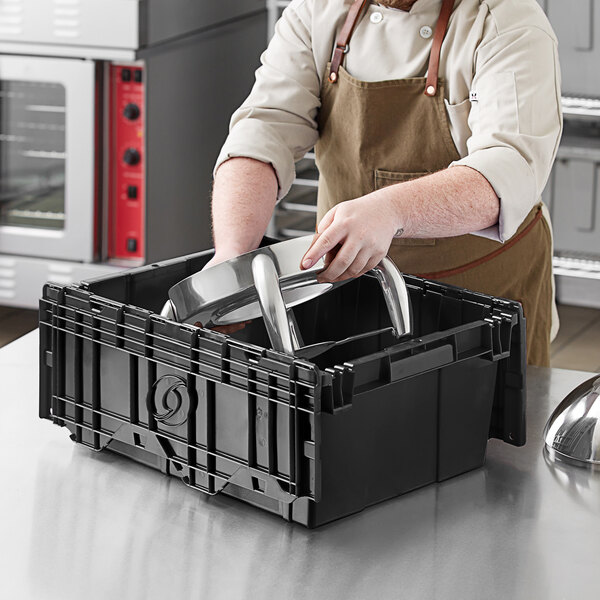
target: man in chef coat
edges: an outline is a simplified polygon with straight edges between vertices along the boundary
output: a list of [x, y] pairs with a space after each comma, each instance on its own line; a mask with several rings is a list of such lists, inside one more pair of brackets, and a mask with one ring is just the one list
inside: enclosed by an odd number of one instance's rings
[[281, 17], [249, 97], [232, 117], [230, 132], [216, 164], [213, 200], [215, 263], [256, 248], [265, 232], [276, 201], [286, 195], [294, 178], [294, 163], [315, 146], [319, 175], [317, 235], [301, 264], [307, 269], [324, 255], [328, 265], [320, 280], [335, 281], [361, 275], [389, 254], [401, 271], [522, 302], [527, 320], [528, 362], [547, 366], [554, 308], [551, 233], [540, 197], [555, 157], [562, 127], [557, 40], [536, 0], [294, 0]]

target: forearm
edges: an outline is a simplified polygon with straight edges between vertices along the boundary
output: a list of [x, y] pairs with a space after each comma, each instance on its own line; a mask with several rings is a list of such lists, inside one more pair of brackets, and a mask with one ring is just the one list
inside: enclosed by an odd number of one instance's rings
[[492, 226], [498, 222], [500, 202], [494, 190], [485, 177], [473, 169], [463, 166], [456, 166], [413, 181], [398, 184], [373, 192], [373, 198], [392, 205], [393, 211], [397, 218], [397, 227], [404, 230], [402, 236], [409, 238], [430, 238], [451, 237], [482, 230]]
[[308, 269], [324, 256], [335, 251], [335, 255], [318, 278], [321, 282], [342, 280], [360, 275], [376, 266], [388, 252], [392, 239], [399, 230], [403, 230], [402, 235], [409, 238], [431, 238], [456, 236], [488, 228], [498, 221], [500, 202], [492, 187], [480, 173], [469, 167], [460, 166], [450, 168], [414, 181], [395, 184], [353, 200], [339, 203], [327, 213], [319, 223], [315, 240], [300, 262], [303, 268]]
[[245, 158], [233, 158], [223, 163], [218, 169], [215, 177], [212, 201], [213, 237], [217, 256], [229, 258], [254, 249], [258, 246], [266, 230], [277, 199], [278, 183], [275, 173], [271, 165], [256, 160]]

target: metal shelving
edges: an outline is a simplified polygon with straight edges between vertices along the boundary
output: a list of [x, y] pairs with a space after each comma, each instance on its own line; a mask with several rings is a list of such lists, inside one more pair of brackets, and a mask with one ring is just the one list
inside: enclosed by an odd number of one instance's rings
[[600, 119], [600, 99], [596, 98], [584, 98], [564, 96], [562, 99], [563, 114], [568, 118], [576, 118], [593, 119], [595, 120]]
[[[268, 232], [270, 236], [284, 239], [306, 235], [315, 231], [316, 224], [318, 177], [318, 171], [315, 164], [315, 152], [308, 152], [301, 161], [296, 164], [296, 177], [288, 194], [278, 203], [271, 221]], [[269, 40], [272, 37], [276, 23], [285, 8], [291, 2], [284, 0], [267, 0], [269, 30]]]
[[588, 0], [574, 3], [561, 0], [538, 0], [553, 26], [559, 41], [559, 50], [562, 75], [563, 96], [562, 101], [565, 129], [555, 164], [543, 197], [552, 215], [555, 247], [554, 268], [556, 278], [558, 300], [564, 303], [600, 308], [600, 83], [597, 66], [600, 55], [599, 33], [600, 29], [600, 13], [597, 0]]
[[549, 208], [553, 225], [555, 254], [553, 262], [557, 285], [557, 298], [561, 303], [600, 308], [600, 100], [593, 98], [579, 98], [565, 97], [563, 101], [565, 128], [553, 170], [543, 196], [544, 201]]

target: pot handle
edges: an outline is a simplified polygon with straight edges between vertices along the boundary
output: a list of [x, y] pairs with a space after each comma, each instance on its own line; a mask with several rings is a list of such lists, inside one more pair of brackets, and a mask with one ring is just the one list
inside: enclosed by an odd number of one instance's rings
[[294, 330], [290, 326], [287, 310], [279, 283], [279, 275], [276, 267], [271, 257], [265, 254], [258, 254], [252, 261], [252, 273], [266, 329], [272, 346], [274, 350], [293, 356], [300, 345]]
[[161, 317], [171, 320], [178, 321], [176, 314], [174, 305], [170, 299], [165, 303], [160, 313]]
[[406, 284], [402, 275], [396, 266], [390, 258], [386, 256], [371, 272], [378, 280], [381, 286], [394, 331], [394, 335], [399, 338], [412, 332], [412, 313], [410, 299]]

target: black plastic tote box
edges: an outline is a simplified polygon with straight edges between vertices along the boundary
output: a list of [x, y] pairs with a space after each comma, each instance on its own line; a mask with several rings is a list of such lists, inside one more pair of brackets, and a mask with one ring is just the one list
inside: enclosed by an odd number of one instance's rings
[[370, 505], [482, 466], [489, 436], [517, 446], [525, 444], [525, 325], [521, 305], [406, 275], [413, 308], [415, 337], [398, 343], [390, 334], [376, 334], [353, 341], [351, 337], [391, 325], [379, 285], [372, 277], [362, 277], [293, 309], [306, 345], [326, 340], [341, 340], [311, 362], [272, 351], [261, 318], [233, 337], [167, 320], [158, 315], [172, 285], [201, 269], [213, 254], [209, 251], [66, 287], [47, 284], [40, 302], [40, 416], [70, 430], [72, 440], [96, 450], [111, 450], [177, 478], [190, 487], [208, 494], [224, 493], [311, 528], [361, 510]]

